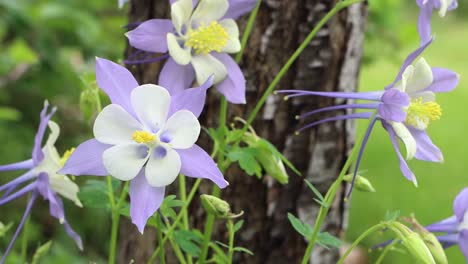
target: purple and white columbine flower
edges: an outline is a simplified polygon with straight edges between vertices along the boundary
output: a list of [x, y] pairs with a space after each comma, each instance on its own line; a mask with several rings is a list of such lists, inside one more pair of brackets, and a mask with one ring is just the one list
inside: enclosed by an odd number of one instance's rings
[[287, 98], [312, 95], [337, 98], [367, 100], [374, 103], [348, 104], [326, 107], [300, 115], [301, 119], [320, 112], [351, 109], [368, 109], [376, 111], [356, 113], [323, 119], [304, 126], [299, 131], [327, 122], [351, 119], [372, 119], [367, 130], [356, 161], [354, 176], [356, 176], [364, 150], [371, 132], [376, 122], [380, 121], [388, 133], [400, 162], [400, 170], [405, 177], [417, 185], [416, 177], [408, 166], [400, 151], [397, 138], [401, 139], [405, 145], [407, 153], [406, 160], [414, 158], [421, 160], [433, 162], [443, 162], [443, 156], [438, 147], [433, 144], [426, 132], [429, 123], [440, 118], [442, 112], [440, 105], [435, 102], [435, 94], [441, 92], [449, 92], [457, 86], [460, 77], [455, 72], [440, 68], [431, 68], [423, 58], [419, 59], [415, 65], [411, 65], [414, 61], [431, 42], [427, 43], [408, 56], [393, 83], [386, 87], [384, 91], [366, 92], [325, 92], [294, 90], [285, 90], [277, 92], [289, 94]]
[[226, 98], [229, 102], [237, 104], [245, 103], [245, 79], [241, 70], [229, 54], [240, 52], [239, 31], [235, 19], [251, 10], [256, 4], [256, 0], [202, 0], [198, 1], [186, 0], [171, 1], [171, 20], [165, 19], [152, 19], [144, 22], [134, 29], [126, 33], [130, 44], [134, 47], [149, 52], [164, 53], [169, 52], [170, 57], [164, 65], [159, 78], [159, 84], [171, 91], [179, 91], [188, 87], [196, 80], [199, 85], [205, 82], [213, 74], [216, 87]]
[[[28, 193], [31, 193], [31, 197], [28, 202], [26, 209], [22, 218], [11, 241], [2, 257], [0, 263], [4, 263], [5, 260], [21, 230], [39, 194], [43, 196], [44, 199], [49, 201], [50, 210], [50, 214], [57, 219], [63, 224], [68, 235], [73, 238], [80, 249], [83, 248], [81, 239], [77, 233], [73, 231], [66, 219], [64, 213], [63, 203], [58, 194], [74, 202], [77, 206], [82, 207], [77, 195], [79, 189], [77, 185], [66, 176], [58, 174], [56, 172], [62, 168], [61, 159], [54, 145], [60, 133], [60, 128], [56, 123], [50, 120], [56, 110], [54, 107], [48, 114], [48, 103], [45, 101], [45, 105], [40, 114], [41, 121], [36, 136], [31, 159], [16, 163], [0, 166], [0, 171], [24, 170], [28, 170], [25, 174], [1, 186], [0, 190], [3, 194], [0, 199], [0, 206], [16, 199]], [[43, 138], [48, 125], [51, 132], [44, 146], [42, 147]]]
[[160, 206], [163, 200], [166, 186], [172, 183], [180, 173], [197, 178], [208, 178], [222, 188], [229, 185], [213, 160], [205, 151], [195, 144], [199, 136], [200, 130], [200, 125], [197, 118], [203, 109], [207, 90], [212, 81], [211, 77], [202, 87], [186, 89], [171, 96], [165, 88], [151, 84], [139, 85], [130, 72], [125, 68], [108, 60], [96, 58], [96, 77], [99, 87], [108, 94], [112, 102], [99, 113], [94, 124], [94, 138], [79, 145], [68, 160], [61, 172], [76, 175], [91, 175], [104, 176], [109, 174], [118, 179], [125, 181], [130, 181], [130, 212], [132, 220], [142, 234], [147, 221]]
[[458, 194], [453, 203], [454, 216], [448, 218], [436, 223], [430, 225], [426, 227], [427, 230], [434, 233], [447, 233], [436, 237], [445, 249], [446, 248], [458, 244], [466, 259], [468, 262], [468, 188], [465, 188]]
[[435, 9], [439, 10], [438, 14], [442, 17], [446, 16], [447, 11], [453, 10], [457, 8], [458, 4], [457, 0], [415, 0], [420, 8], [420, 12], [418, 22], [418, 29], [421, 41], [421, 43], [426, 43], [431, 37], [431, 17], [434, 10]]

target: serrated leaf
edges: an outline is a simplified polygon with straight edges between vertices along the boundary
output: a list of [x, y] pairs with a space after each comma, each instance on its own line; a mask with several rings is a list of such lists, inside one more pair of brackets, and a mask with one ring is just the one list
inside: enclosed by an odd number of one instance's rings
[[299, 219], [297, 217], [290, 213], [288, 213], [288, 219], [293, 227], [298, 233], [307, 238], [310, 237], [313, 231], [313, 227], [309, 226], [308, 224], [304, 223]]
[[233, 229], [234, 233], [235, 233], [240, 230], [240, 229], [243, 225], [244, 224], [244, 220], [242, 220], [238, 221], [234, 226]]
[[203, 238], [199, 236], [200, 235], [196, 233], [191, 231], [182, 230], [178, 230], [173, 233], [174, 240], [177, 245], [185, 252], [192, 256], [196, 256], [195, 257], [199, 256], [201, 252], [199, 244], [202, 242]]
[[254, 253], [246, 248], [242, 247], [234, 247], [233, 249], [234, 251], [246, 253], [246, 254], [251, 255], [252, 255], [253, 257]]
[[110, 205], [108, 195], [108, 188], [106, 183], [102, 181], [96, 180], [87, 180], [84, 185], [80, 188], [80, 192], [77, 194], [84, 207], [95, 208], [110, 208]]
[[385, 218], [383, 218], [387, 221], [395, 221], [400, 215], [400, 211], [398, 210], [394, 211], [387, 211], [385, 215]]
[[319, 233], [317, 237], [317, 244], [318, 244], [329, 249], [330, 247], [333, 248], [339, 248], [343, 243], [340, 239], [334, 236], [327, 232], [321, 232], [323, 233]]
[[261, 171], [261, 167], [258, 161], [255, 159], [256, 151], [254, 148], [247, 147], [245, 148], [239, 148], [234, 151], [230, 152], [229, 151], [228, 157], [232, 162], [238, 161], [239, 165], [247, 174], [252, 176], [255, 175], [260, 179], [262, 175]]
[[31, 264], [38, 264], [41, 258], [43, 258], [49, 251], [51, 247], [52, 243], [52, 241], [48, 241], [48, 242], [42, 245], [38, 248], [37, 249], [34, 254], [32, 260]]

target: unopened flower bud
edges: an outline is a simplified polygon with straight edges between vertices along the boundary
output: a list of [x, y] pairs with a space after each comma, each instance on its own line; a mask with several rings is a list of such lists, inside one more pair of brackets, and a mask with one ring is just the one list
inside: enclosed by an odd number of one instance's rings
[[[363, 176], [357, 175], [355, 180], [354, 187], [356, 189], [363, 192], [375, 192], [375, 189], [369, 180]], [[344, 181], [351, 183], [353, 179], [353, 174], [349, 174], [344, 176]]]
[[402, 243], [414, 258], [422, 263], [427, 264], [436, 264], [436, 263], [431, 253], [431, 252], [421, 237], [418, 233], [413, 232], [408, 235], [404, 236], [402, 239]]
[[221, 199], [214, 196], [204, 194], [200, 196], [202, 203], [203, 206], [207, 213], [215, 215], [216, 217], [223, 218], [227, 218], [231, 215], [231, 211], [230, 206], [227, 202]]

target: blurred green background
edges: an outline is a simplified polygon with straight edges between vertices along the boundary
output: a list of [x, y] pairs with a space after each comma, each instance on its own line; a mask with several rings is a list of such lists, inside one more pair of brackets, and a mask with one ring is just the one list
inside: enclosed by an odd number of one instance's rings
[[[86, 87], [79, 78], [94, 71], [94, 56], [104, 57], [115, 61], [122, 58], [125, 43], [122, 26], [126, 24], [125, 10], [119, 10], [115, 0], [82, 1], [78, 0], [0, 0], [0, 136], [2, 143], [0, 150], [0, 165], [29, 157], [38, 122], [38, 115], [45, 97], [60, 109], [55, 118], [60, 123], [68, 122], [57, 145], [60, 152], [90, 137], [90, 126], [81, 114], [78, 97]], [[368, 228], [383, 219], [387, 211], [399, 210], [403, 216], [414, 212], [422, 224], [427, 224], [452, 215], [451, 203], [454, 197], [466, 184], [468, 177], [464, 170], [464, 129], [468, 129], [468, 120], [463, 107], [468, 98], [467, 83], [462, 77], [468, 76], [467, 30], [468, 26], [467, 7], [462, 4], [461, 8], [444, 19], [434, 15], [434, 30], [437, 39], [424, 56], [431, 65], [450, 68], [461, 74], [463, 82], [454, 93], [439, 95], [438, 100], [443, 108], [444, 114], [441, 120], [431, 124], [429, 131], [434, 141], [444, 151], [445, 164], [431, 164], [415, 161], [409, 162], [418, 178], [420, 187], [416, 188], [402, 176], [398, 169], [398, 163], [389, 139], [381, 127], [375, 129], [367, 148], [361, 168], [368, 170], [365, 174], [375, 185], [377, 193], [370, 194], [354, 193], [351, 203], [350, 221], [346, 239], [351, 241]], [[379, 90], [393, 80], [405, 56], [419, 44], [416, 29], [417, 10], [412, 0], [375, 0], [370, 2], [370, 19], [366, 36], [364, 65], [361, 74], [361, 90]], [[109, 227], [107, 214], [104, 209], [78, 208], [65, 200], [66, 213], [71, 225], [83, 237], [86, 253], [80, 253], [55, 219], [49, 217], [47, 203], [38, 202], [33, 211], [29, 231], [28, 255], [32, 255], [39, 246], [50, 240], [54, 241], [51, 250], [44, 258], [44, 263], [103, 263], [107, 254]], [[23, 212], [25, 204], [24, 198], [0, 208], [0, 217], [4, 224], [13, 223], [13, 227], [3, 235], [0, 231], [0, 249], [6, 247]], [[400, 253], [391, 253], [384, 263], [413, 263], [410, 257]], [[450, 263], [464, 263], [458, 248], [448, 250]], [[21, 235], [9, 259], [9, 263], [17, 263], [20, 257]], [[384, 236], [375, 235], [365, 241], [364, 245], [371, 246], [384, 240]], [[1, 173], [0, 184], [14, 178], [16, 173]], [[84, 180], [80, 178], [77, 183], [82, 184]], [[370, 253], [374, 258], [378, 253]]]

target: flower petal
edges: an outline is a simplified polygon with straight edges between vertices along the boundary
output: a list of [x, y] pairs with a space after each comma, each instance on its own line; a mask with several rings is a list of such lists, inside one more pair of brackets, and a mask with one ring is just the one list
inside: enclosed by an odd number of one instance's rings
[[117, 104], [121, 106], [129, 113], [133, 116], [133, 110], [130, 103], [130, 92], [139, 85], [131, 73], [126, 68], [111, 61], [104, 59], [96, 57], [96, 80], [99, 87], [109, 96], [112, 103]]
[[229, 37], [228, 41], [225, 47], [223, 47], [222, 52], [231, 53], [236, 53], [240, 51], [241, 49], [241, 44], [239, 38], [239, 30], [236, 22], [232, 19], [224, 19], [219, 22], [219, 23], [226, 31]]
[[456, 197], [454, 200], [453, 205], [453, 210], [457, 218], [457, 219], [460, 223], [464, 221], [464, 216], [468, 209], [468, 188], [464, 188]]
[[131, 94], [131, 99], [132, 105], [141, 123], [149, 130], [155, 133], [163, 126], [166, 120], [170, 105], [171, 101], [171, 97], [166, 89], [160, 86], [152, 84], [145, 84], [134, 89]]
[[187, 149], [178, 149], [177, 151], [179, 154], [182, 162], [181, 173], [187, 176], [195, 178], [202, 178], [209, 179], [219, 186], [219, 188], [224, 188], [229, 184], [224, 178], [221, 172], [212, 158], [201, 148], [198, 145], [194, 144], [191, 148]]
[[450, 233], [457, 232], [458, 230], [458, 226], [459, 224], [456, 218], [456, 216], [452, 216], [448, 218], [425, 227], [427, 231], [434, 232], [445, 232]]
[[50, 187], [53, 191], [59, 194], [63, 197], [68, 199], [74, 202], [76, 206], [81, 207], [82, 207], [82, 205], [78, 197], [79, 188], [77, 184], [69, 179], [67, 176], [63, 175], [59, 175], [54, 173], [55, 174], [48, 174]]
[[421, 5], [420, 11], [418, 19], [418, 32], [420, 36], [420, 40], [421, 44], [425, 43], [430, 40], [431, 36], [431, 17], [433, 8], [429, 5]]
[[426, 131], [413, 128], [408, 126], [408, 129], [415, 140], [417, 146], [417, 150], [415, 154], [415, 158], [426, 161], [437, 162], [443, 162], [444, 160], [443, 155], [439, 148], [433, 144], [431, 140]]
[[181, 165], [181, 161], [179, 156], [177, 152], [171, 148], [159, 146], [154, 149], [152, 154], [149, 159], [145, 169], [145, 173], [146, 179], [151, 186], [156, 187], [163, 187], [168, 185], [172, 183], [177, 177], [180, 171]]
[[51, 109], [51, 110], [48, 114], [47, 112], [49, 105], [48, 101], [44, 101], [44, 106], [40, 114], [41, 121], [40, 122], [39, 127], [35, 136], [34, 145], [32, 153], [32, 157], [33, 163], [34, 165], [38, 165], [44, 158], [44, 154], [42, 150], [42, 143], [45, 132], [49, 121], [55, 113], [56, 109], [55, 107]]
[[199, 87], [191, 88], [182, 91], [176, 94], [171, 97], [171, 103], [170, 110], [168, 116], [172, 116], [177, 111], [185, 109], [191, 111], [197, 118], [201, 113], [205, 104], [207, 89], [212, 86], [213, 82], [213, 77], [210, 77], [204, 84]]
[[402, 140], [405, 146], [407, 152], [407, 156], [406, 159], [409, 160], [413, 158], [416, 153], [417, 149], [417, 146], [416, 141], [408, 129], [403, 123], [396, 122], [392, 122], [390, 123], [397, 136]]
[[33, 163], [32, 159], [28, 160], [27, 160], [19, 162], [3, 165], [0, 166], [0, 171], [8, 171], [15, 170], [30, 169], [34, 166]]
[[229, 18], [236, 19], [245, 14], [251, 11], [255, 6], [257, 2], [257, 0], [230, 0], [229, 2], [229, 6], [228, 10], [225, 15], [224, 18]]
[[165, 19], [150, 19], [140, 24], [139, 26], [125, 34], [129, 41], [129, 44], [134, 47], [141, 50], [159, 53], [163, 53], [167, 52], [167, 43], [166, 39], [168, 33], [173, 31], [174, 27], [171, 20]]
[[197, 140], [199, 136], [201, 128], [198, 120], [195, 115], [191, 112], [187, 110], [180, 110], [175, 113], [168, 119], [160, 138], [166, 138], [165, 142], [170, 144], [173, 148], [178, 149], [186, 149], [191, 147]]
[[463, 231], [462, 229], [459, 235], [459, 242], [458, 240], [459, 247], [463, 254], [466, 260], [468, 260], [468, 230], [464, 229]]
[[176, 62], [181, 65], [185, 65], [189, 64], [192, 58], [191, 52], [191, 48], [188, 47], [184, 48], [181, 47], [175, 35], [171, 33], [167, 33], [167, 42], [168, 50], [170, 55], [174, 60]]
[[406, 119], [406, 114], [405, 107], [409, 106], [410, 102], [409, 97], [406, 93], [394, 88], [385, 91], [381, 99], [383, 104], [380, 104], [378, 110], [379, 116], [387, 121], [402, 122]]
[[181, 92], [190, 87], [194, 81], [195, 77], [195, 72], [191, 64], [183, 65], [178, 64], [171, 58], [169, 58], [164, 65], [159, 76], [158, 84], [167, 89], [172, 96]]
[[137, 176], [140, 171], [148, 158], [148, 149], [145, 145], [141, 145], [134, 143], [136, 144], [127, 144], [117, 145], [112, 147], [108, 149], [103, 152], [103, 162], [104, 166], [109, 173], [109, 174], [118, 179], [124, 181], [130, 180]]
[[197, 83], [199, 84], [203, 83], [212, 75], [214, 75], [214, 84], [218, 84], [226, 78], [227, 74], [227, 70], [224, 64], [210, 54], [205, 55], [201, 54], [199, 55], [193, 56], [192, 60], [192, 64], [195, 70]]
[[229, 5], [228, 0], [204, 0], [199, 2], [197, 6], [192, 15], [193, 22], [198, 23], [203, 23], [208, 24], [212, 22], [212, 21], [216, 21], [220, 19], [224, 16], [228, 9]]
[[229, 102], [235, 104], [246, 104], [246, 81], [242, 72], [240, 68], [236, 62], [229, 55], [220, 53], [216, 53], [212, 55], [221, 62], [226, 67], [227, 71], [227, 77], [222, 81], [216, 85], [217, 90], [224, 95]]
[[149, 185], [145, 177], [143, 169], [130, 183], [130, 188], [129, 192], [130, 200], [130, 212], [132, 223], [136, 225], [139, 231], [143, 234], [144, 228], [149, 218], [158, 210], [164, 199], [165, 187], [153, 187]]
[[188, 22], [192, 13], [193, 8], [193, 4], [192, 0], [179, 0], [171, 4], [171, 15], [172, 21], [175, 27], [178, 32], [181, 32], [182, 25], [183, 25]]
[[66, 162], [62, 169], [57, 173], [62, 174], [69, 174], [77, 176], [81, 175], [85, 175], [106, 176], [109, 174], [105, 168], [102, 160], [103, 152], [112, 146], [101, 143], [95, 139], [91, 139], [86, 141], [79, 145]]
[[414, 68], [414, 72], [413, 73], [409, 78], [406, 83], [406, 87], [405, 91], [408, 93], [413, 93], [421, 91], [425, 89], [431, 85], [433, 81], [432, 69], [431, 68], [425, 60], [426, 59], [422, 58], [420, 59], [419, 59]]
[[120, 106], [115, 104], [112, 104], [105, 107], [98, 115], [96, 119], [94, 124], [93, 131], [95, 138], [100, 142], [106, 144], [116, 144], [129, 143], [133, 142], [132, 138], [133, 132], [143, 129], [142, 125], [136, 120]]
[[433, 67], [432, 70], [434, 78], [433, 82], [426, 90], [434, 92], [447, 92], [451, 91], [456, 88], [459, 82], [460, 76], [456, 73], [450, 70], [441, 68], [437, 68]]

